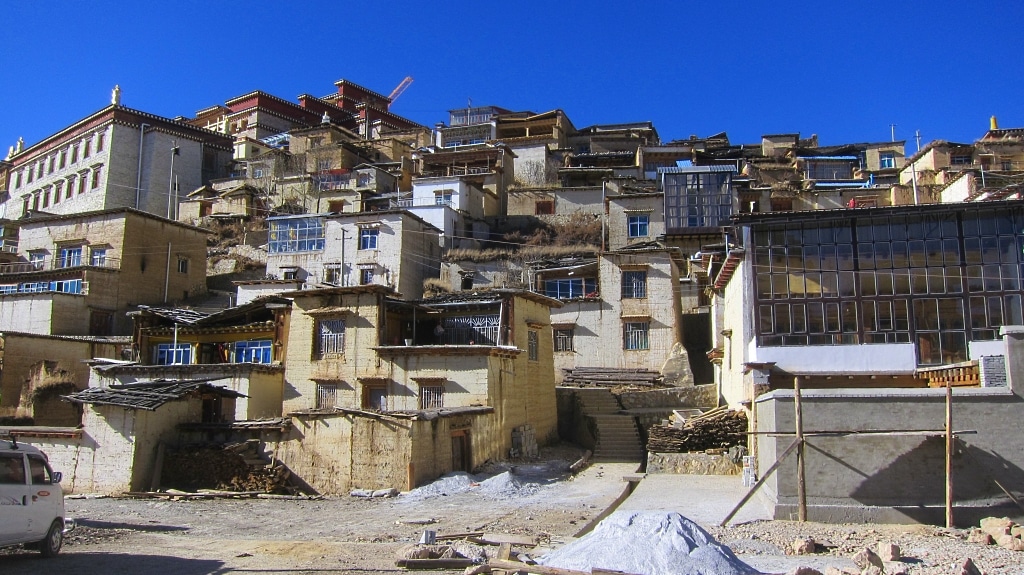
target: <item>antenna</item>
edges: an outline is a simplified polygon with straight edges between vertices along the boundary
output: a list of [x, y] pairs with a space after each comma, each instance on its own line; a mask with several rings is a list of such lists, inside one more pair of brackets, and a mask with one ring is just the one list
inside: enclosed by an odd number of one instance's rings
[[889, 125], [889, 126], [891, 130], [891, 141], [895, 143], [895, 128], [898, 124], [893, 123]]
[[919, 152], [921, 148], [920, 143], [921, 139], [920, 130], [915, 130], [915, 135], [917, 150]]

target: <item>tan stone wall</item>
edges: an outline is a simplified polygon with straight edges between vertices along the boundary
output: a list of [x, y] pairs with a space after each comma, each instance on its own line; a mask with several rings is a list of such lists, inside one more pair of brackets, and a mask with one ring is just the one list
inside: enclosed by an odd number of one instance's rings
[[[93, 357], [93, 346], [90, 342], [22, 336], [17, 334], [2, 334], [3, 368], [0, 372], [0, 407], [19, 407], [19, 399], [27, 390], [32, 370], [45, 361], [50, 363], [48, 371], [53, 372], [60, 370], [66, 371], [79, 388], [87, 387], [90, 368], [81, 361]], [[30, 410], [31, 406], [20, 406], [25, 410]], [[32, 413], [22, 413], [27, 416]]]
[[[619, 197], [610, 199], [608, 208], [607, 227], [608, 249], [614, 250], [619, 249], [633, 243], [639, 243], [652, 241], [665, 233], [664, 204], [664, 199], [662, 195], [650, 196], [645, 195], [637, 197]], [[649, 219], [649, 236], [629, 238], [628, 219], [630, 215], [647, 215]], [[632, 212], [626, 210], [640, 210]]]

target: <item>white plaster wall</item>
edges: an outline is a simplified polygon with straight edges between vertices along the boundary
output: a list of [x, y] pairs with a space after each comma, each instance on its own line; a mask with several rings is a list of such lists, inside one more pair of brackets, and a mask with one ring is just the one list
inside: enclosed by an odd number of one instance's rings
[[989, 341], [977, 341], [969, 342], [968, 346], [969, 354], [969, 358], [973, 360], [979, 360], [982, 356], [1005, 355], [1006, 345], [1002, 339]]
[[253, 285], [241, 285], [237, 286], [236, 295], [237, 300], [235, 305], [242, 305], [248, 303], [261, 296], [270, 295], [292, 290], [301, 289], [302, 284], [297, 282], [296, 283], [280, 284], [282, 283]]
[[965, 202], [971, 193], [973, 188], [974, 179], [972, 174], [967, 173], [952, 182], [940, 192], [940, 203], [946, 203]]
[[906, 374], [913, 373], [916, 368], [916, 357], [914, 344], [900, 344], [840, 345], [788, 347], [753, 347], [753, 362], [775, 362], [778, 369], [794, 372], [810, 372], [824, 374]]

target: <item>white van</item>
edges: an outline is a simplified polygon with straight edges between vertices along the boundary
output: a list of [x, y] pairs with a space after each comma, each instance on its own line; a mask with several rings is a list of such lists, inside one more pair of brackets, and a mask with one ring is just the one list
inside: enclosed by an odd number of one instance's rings
[[65, 520], [63, 492], [60, 486], [61, 474], [51, 470], [46, 455], [37, 448], [17, 441], [14, 436], [0, 439], [0, 546], [22, 544], [40, 551], [43, 556], [55, 556], [61, 549], [64, 533], [74, 527], [74, 522]]

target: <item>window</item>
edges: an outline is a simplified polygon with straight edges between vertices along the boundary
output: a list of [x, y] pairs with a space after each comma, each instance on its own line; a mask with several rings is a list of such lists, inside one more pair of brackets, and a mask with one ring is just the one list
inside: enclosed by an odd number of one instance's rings
[[597, 297], [597, 285], [596, 278], [563, 278], [559, 279], [545, 280], [544, 285], [544, 293], [549, 297], [560, 299], [570, 299], [588, 297]]
[[189, 270], [189, 259], [184, 257], [179, 256], [177, 260], [177, 269], [179, 273], [187, 274]]
[[65, 199], [69, 199], [73, 196], [75, 180], [74, 177], [69, 177], [67, 181], [67, 187], [65, 193]]
[[277, 220], [271, 222], [270, 229], [269, 252], [274, 253], [279, 253], [324, 250], [324, 234], [323, 219], [315, 217]]
[[29, 253], [29, 262], [32, 266], [33, 269], [39, 270], [43, 269], [45, 262], [45, 252], [39, 251], [34, 251]]
[[344, 353], [345, 332], [346, 327], [344, 319], [335, 318], [317, 320], [316, 324], [317, 342], [316, 340], [315, 359], [321, 359], [327, 357], [340, 355]]
[[973, 164], [971, 155], [967, 154], [960, 154], [956, 155], [951, 155], [950, 161], [952, 165], [969, 165]]
[[249, 341], [241, 341], [235, 343], [235, 352], [234, 363], [249, 363], [270, 364], [272, 360], [272, 344], [271, 340], [253, 340]]
[[0, 454], [0, 484], [26, 484], [24, 458], [21, 453], [9, 454], [11, 453]]
[[50, 191], [49, 186], [43, 190], [41, 194], [42, 200], [42, 207], [45, 208], [49, 206], [50, 195]]
[[59, 254], [58, 267], [64, 268], [82, 265], [81, 259], [82, 257], [82, 246], [77, 246], [73, 247], [60, 248]]
[[93, 266], [105, 266], [107, 262], [107, 248], [92, 248], [90, 251], [90, 264]]
[[452, 190], [440, 190], [435, 192], [435, 205], [444, 206], [451, 206], [453, 194]]
[[375, 381], [363, 384], [362, 407], [365, 409], [383, 411], [387, 410], [387, 391], [386, 383], [382, 381]]
[[574, 351], [574, 328], [560, 328], [554, 330], [554, 352], [570, 352]]
[[622, 298], [646, 298], [647, 278], [647, 271], [625, 271], [622, 275]]
[[665, 172], [661, 174], [664, 193], [666, 226], [669, 232], [697, 227], [716, 227], [727, 224], [733, 210], [732, 171], [716, 172]]
[[51, 156], [49, 159], [48, 164], [48, 168], [47, 172], [48, 174], [52, 174], [53, 173], [55, 168], [56, 158], [55, 156]]
[[374, 273], [373, 268], [364, 268], [360, 270], [360, 285], [368, 285], [373, 283]]
[[78, 161], [78, 146], [76, 145], [71, 147], [71, 163], [74, 163]]
[[87, 158], [90, 156], [91, 152], [91, 141], [87, 139], [84, 143], [83, 148], [83, 158]]
[[54, 204], [59, 203], [62, 194], [63, 188], [63, 181], [57, 181], [54, 185], [54, 189], [53, 202]]
[[554, 200], [539, 200], [535, 202], [535, 215], [553, 215], [555, 210], [554, 207]]
[[97, 141], [96, 150], [98, 152], [102, 152], [104, 148], [105, 138], [105, 133], [99, 133], [97, 137]]
[[34, 485], [43, 485], [52, 484], [52, 478], [51, 471], [43, 458], [34, 454], [29, 454], [28, 457], [31, 482]]
[[22, 176], [22, 172], [18, 171], [20, 172], [16, 173], [15, 180], [15, 188], [17, 188], [21, 187]]
[[628, 218], [628, 234], [630, 238], [645, 237], [649, 236], [649, 215], [630, 215]]
[[324, 283], [336, 284], [340, 284], [342, 279], [342, 270], [341, 265], [335, 264], [333, 265], [325, 265], [323, 279]]
[[263, 168], [255, 168], [253, 171], [253, 177], [256, 178], [260, 178], [264, 177], [264, 172]]
[[171, 365], [192, 364], [192, 348], [190, 344], [183, 344], [163, 343], [157, 345], [154, 360], [154, 364], [159, 365]]
[[282, 279], [287, 280], [294, 280], [298, 279], [298, 268], [282, 268]]
[[421, 385], [420, 390], [420, 394], [419, 409], [438, 409], [444, 407], [444, 385]]
[[649, 330], [649, 322], [626, 322], [624, 325], [624, 350], [645, 350], [649, 349], [649, 340], [648, 336]]
[[49, 290], [54, 292], [63, 293], [80, 294], [82, 291], [83, 281], [80, 279], [75, 279], [73, 280], [63, 280], [51, 281], [49, 285]]
[[539, 357], [539, 349], [538, 332], [535, 330], [529, 330], [527, 334], [528, 336], [528, 359], [531, 361], [538, 361]]
[[96, 166], [92, 171], [91, 184], [90, 189], [94, 189], [98, 188], [100, 183], [101, 173], [102, 166]]
[[331, 169], [331, 159], [322, 159], [317, 162], [317, 167], [319, 171], [326, 171]]
[[337, 405], [337, 401], [339, 385], [335, 383], [318, 383], [316, 386], [316, 409], [334, 409]]
[[65, 168], [67, 161], [67, 150], [65, 149], [60, 152], [59, 168], [61, 169]]
[[893, 169], [896, 167], [895, 160], [895, 154], [892, 152], [881, 152], [879, 155], [879, 169]]
[[359, 231], [359, 250], [376, 250], [378, 247], [378, 235], [379, 230], [376, 228], [361, 228]]

